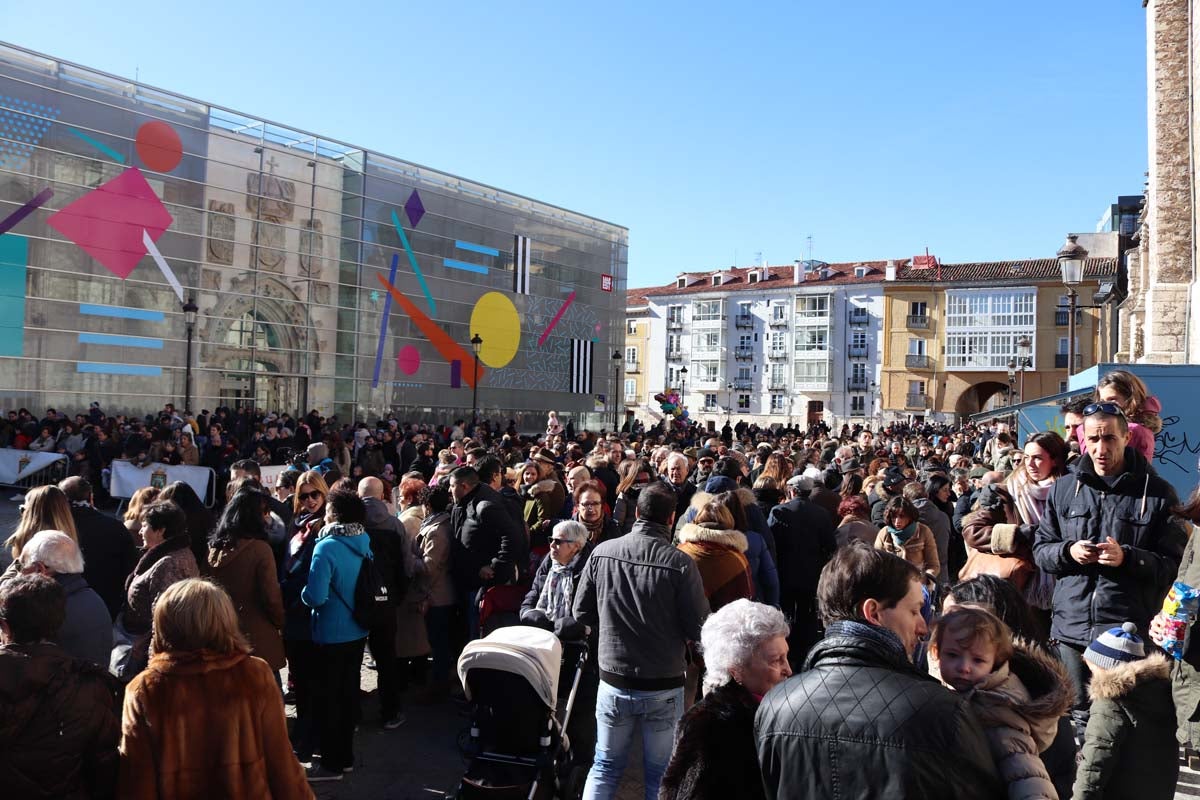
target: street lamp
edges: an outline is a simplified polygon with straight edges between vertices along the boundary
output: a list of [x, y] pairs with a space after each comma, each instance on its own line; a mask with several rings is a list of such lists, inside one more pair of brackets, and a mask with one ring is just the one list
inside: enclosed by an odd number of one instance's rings
[[474, 357], [474, 361], [472, 409], [472, 430], [477, 426], [477, 397], [478, 391], [479, 357], [483, 340], [476, 332], [470, 340]]
[[613, 419], [614, 423], [613, 433], [617, 433], [619, 428], [618, 420], [619, 410], [619, 398], [617, 394], [617, 388], [620, 384], [620, 373], [619, 375], [621, 354], [620, 350], [614, 350], [612, 356], [614, 368], [614, 381], [612, 393], [613, 395], [614, 417]]
[[1007, 374], [1008, 386], [1007, 405], [1013, 405], [1013, 398], [1015, 391], [1014, 386], [1016, 378], [1016, 371], [1017, 365], [1015, 359], [1010, 359], [1007, 365]]
[[1056, 255], [1060, 266], [1063, 284], [1067, 287], [1069, 312], [1068, 325], [1068, 356], [1067, 371], [1068, 379], [1073, 373], [1075, 362], [1075, 335], [1077, 292], [1075, 287], [1082, 282], [1084, 264], [1089, 252], [1077, 242], [1076, 234], [1067, 234], [1066, 242]]
[[1016, 340], [1017, 353], [1020, 369], [1020, 384], [1018, 398], [1018, 402], [1024, 402], [1025, 398], [1024, 382], [1025, 372], [1031, 365], [1032, 340], [1028, 335], [1023, 335]]
[[688, 368], [685, 366], [679, 370], [680, 382], [680, 404], [681, 408], [686, 408], [686, 379], [688, 372]]
[[734, 382], [729, 382], [727, 385], [727, 415], [726, 424], [729, 425], [731, 420], [732, 402], [732, 396], [734, 388]]
[[197, 313], [199, 309], [191, 296], [182, 306], [186, 327], [186, 337], [185, 390], [184, 412], [190, 414], [190, 404], [192, 392], [192, 378], [191, 374], [192, 356], [192, 344]]

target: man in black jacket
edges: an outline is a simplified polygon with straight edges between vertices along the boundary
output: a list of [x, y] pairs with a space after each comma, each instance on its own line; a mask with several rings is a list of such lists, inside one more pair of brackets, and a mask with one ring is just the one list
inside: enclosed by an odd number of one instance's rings
[[781, 610], [793, 621], [789, 642], [789, 658], [795, 670], [802, 663], [806, 653], [819, 637], [816, 602], [817, 585], [821, 570], [837, 548], [834, 524], [827, 511], [801, 496], [801, 482], [794, 478], [787, 483], [788, 501], [772, 508], [767, 524], [774, 540], [780, 587]]
[[125, 600], [125, 581], [137, 563], [139, 555], [130, 533], [121, 522], [96, 510], [93, 505], [92, 485], [81, 476], [71, 476], [58, 484], [71, 504], [71, 512], [84, 562], [84, 579], [103, 600], [112, 618], [116, 618]]
[[912, 665], [911, 655], [926, 629], [921, 612], [923, 596], [918, 569], [901, 558], [855, 541], [840, 549], [822, 573], [818, 592], [821, 613], [827, 627], [826, 637], [810, 651], [802, 672], [767, 692], [755, 717], [755, 735], [766, 796], [771, 800], [850, 798], [857, 800], [983, 800], [1005, 797], [984, 735], [967, 702]]
[[577, 588], [573, 608], [576, 621], [599, 633], [597, 657], [601, 680], [596, 702], [597, 740], [594, 760], [583, 795], [591, 800], [614, 798], [626, 763], [635, 728], [642, 728], [645, 794], [655, 798], [672, 751], [675, 728], [684, 710], [685, 652], [687, 643], [699, 641], [701, 626], [709, 610], [698, 568], [693, 560], [672, 545], [670, 532], [675, 510], [675, 494], [666, 486], [654, 482], [640, 493], [637, 504], [638, 520], [629, 534], [598, 544], [586, 564]]
[[1059, 653], [1075, 686], [1075, 705], [1071, 716], [1078, 730], [1086, 726], [1088, 670], [1083, 666], [1082, 652], [1104, 630], [1131, 620], [1144, 632], [1176, 575], [1187, 539], [1185, 523], [1171, 512], [1179, 503], [1173, 487], [1154, 473], [1148, 461], [1135, 449], [1128, 446], [1128, 423], [1119, 405], [1097, 402], [1086, 407], [1093, 412], [1083, 418], [1086, 454], [1081, 457], [1076, 468], [1055, 481], [1034, 540], [1034, 560], [1041, 569], [1055, 576], [1051, 637], [1059, 642]]
[[450, 517], [455, 539], [452, 543], [451, 570], [468, 622], [468, 641], [478, 637], [481, 591], [484, 587], [512, 583], [516, 578], [516, 560], [522, 536], [499, 493], [481, 482], [477, 471], [471, 467], [459, 467], [450, 474], [450, 490], [455, 503]]
[[[364, 527], [368, 535], [374, 562], [396, 607], [405, 601], [405, 596], [415, 557], [411, 548], [406, 548], [406, 537], [403, 525], [397, 517], [391, 513], [383, 499], [383, 484], [377, 477], [365, 477], [358, 483], [358, 492], [363, 501], [366, 514]], [[405, 717], [401, 710], [400, 696], [402, 689], [396, 652], [397, 618], [395, 614], [386, 614], [369, 632], [369, 643], [376, 666], [382, 725], [385, 730], [392, 730], [404, 723]]]

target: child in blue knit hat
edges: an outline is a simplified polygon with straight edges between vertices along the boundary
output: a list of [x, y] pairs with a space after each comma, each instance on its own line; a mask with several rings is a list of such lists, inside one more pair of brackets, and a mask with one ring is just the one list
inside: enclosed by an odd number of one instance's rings
[[1174, 797], [1179, 767], [1175, 712], [1170, 683], [1170, 663], [1162, 652], [1155, 650], [1147, 656], [1135, 623], [1125, 622], [1121, 627], [1109, 629], [1089, 645], [1082, 657], [1092, 673], [1089, 691], [1092, 705], [1073, 793], [1074, 800], [1089, 800], [1103, 798], [1137, 798], [1141, 800], [1169, 800]]

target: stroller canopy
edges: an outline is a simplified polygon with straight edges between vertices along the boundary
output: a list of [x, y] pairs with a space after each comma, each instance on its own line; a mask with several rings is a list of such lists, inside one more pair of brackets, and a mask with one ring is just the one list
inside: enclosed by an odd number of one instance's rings
[[486, 637], [467, 644], [458, 661], [458, 672], [468, 699], [472, 699], [467, 674], [471, 669], [482, 668], [499, 670], [523, 677], [536, 692], [547, 707], [554, 708], [556, 703], [562, 648], [558, 638], [551, 632], [535, 627], [519, 625], [499, 628]]

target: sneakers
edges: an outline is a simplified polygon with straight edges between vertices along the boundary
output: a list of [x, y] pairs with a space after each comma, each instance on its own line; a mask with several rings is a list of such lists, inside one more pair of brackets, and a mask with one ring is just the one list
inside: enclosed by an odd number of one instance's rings
[[400, 712], [385, 720], [382, 725], [384, 730], [394, 730], [406, 723], [406, 717], [404, 713]]
[[339, 781], [343, 780], [343, 772], [330, 770], [320, 764], [309, 766], [306, 770], [307, 781], [311, 783], [334, 781]]

